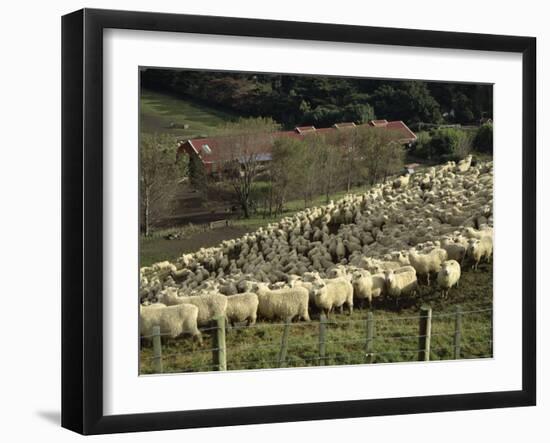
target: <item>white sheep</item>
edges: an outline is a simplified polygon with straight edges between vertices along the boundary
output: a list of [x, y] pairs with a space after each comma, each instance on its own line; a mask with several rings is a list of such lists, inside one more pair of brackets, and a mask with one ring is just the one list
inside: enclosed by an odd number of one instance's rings
[[208, 293], [203, 295], [185, 296], [177, 296], [177, 290], [172, 288], [168, 288], [159, 293], [159, 302], [164, 303], [169, 306], [180, 304], [191, 304], [197, 306], [199, 310], [198, 319], [198, 324], [203, 325], [207, 324], [221, 316], [225, 316], [227, 304], [227, 297], [218, 293]]
[[364, 300], [368, 300], [369, 304], [369, 307], [372, 306], [372, 300], [385, 294], [385, 277], [383, 273], [373, 274], [366, 270], [357, 270], [352, 274], [353, 296], [358, 301], [361, 308], [363, 307]]
[[257, 293], [259, 302], [258, 307], [258, 315], [269, 320], [276, 319], [284, 320], [298, 318], [306, 321], [310, 321], [308, 310], [309, 295], [308, 290], [302, 287], [297, 287], [285, 289], [274, 290], [270, 290], [265, 283], [255, 283], [252, 289]]
[[397, 261], [395, 261], [372, 260], [370, 265], [367, 269], [372, 273], [376, 274], [383, 273], [387, 270], [394, 269], [392, 270], [398, 269], [404, 265]]
[[415, 295], [418, 289], [418, 283], [415, 268], [411, 266], [405, 266], [396, 270], [389, 270], [385, 271], [386, 289], [388, 295], [395, 298], [397, 304], [400, 297], [407, 295]]
[[461, 243], [457, 242], [452, 239], [444, 238], [441, 242], [440, 247], [447, 252], [447, 258], [450, 260], [455, 260], [460, 263], [462, 263], [466, 253], [467, 247]]
[[340, 308], [340, 312], [343, 312], [344, 304], [348, 306], [350, 316], [353, 312], [353, 287], [346, 276], [341, 278], [329, 279], [315, 283], [314, 292], [315, 305], [327, 315], [335, 308]]
[[459, 172], [463, 173], [468, 171], [471, 165], [472, 157], [472, 155], [468, 155], [467, 157], [459, 161], [456, 167], [457, 172]]
[[140, 306], [140, 321], [139, 323], [141, 336], [151, 336], [153, 332], [153, 326], [159, 326], [162, 337], [168, 337], [175, 338], [185, 333], [190, 334], [202, 347], [202, 337], [197, 325], [197, 321], [199, 310], [196, 306], [189, 304], [182, 304], [171, 306], [164, 306], [157, 303], [146, 307]]
[[309, 281], [303, 281], [305, 280], [299, 278], [297, 279], [292, 279], [292, 281], [288, 284], [292, 288], [297, 287], [301, 287], [307, 290], [308, 291], [309, 299], [309, 306], [312, 306], [314, 303], [314, 283], [322, 278], [318, 277], [315, 279], [313, 279]]
[[164, 262], [159, 262], [152, 265], [153, 272], [154, 271], [175, 272], [177, 271], [177, 270], [176, 266], [168, 261], [162, 261]]
[[253, 293], [244, 293], [228, 296], [227, 296], [226, 319], [232, 326], [234, 323], [247, 321], [247, 326], [253, 325], [256, 322], [258, 306], [259, 302], [257, 294]]
[[357, 270], [352, 274], [351, 281], [353, 288], [353, 294], [354, 300], [358, 300], [360, 308], [363, 308], [364, 300], [367, 300], [369, 304], [369, 308], [372, 304], [372, 297], [373, 281], [372, 276], [370, 272], [366, 270]]
[[409, 183], [410, 179], [410, 175], [406, 173], [406, 175], [401, 176], [396, 179], [392, 182], [392, 186], [394, 189], [403, 188], [407, 187]]
[[458, 287], [461, 274], [461, 268], [459, 263], [455, 260], [448, 260], [443, 263], [439, 272], [437, 276], [437, 281], [438, 285], [441, 289], [441, 294], [442, 298], [447, 297], [449, 290], [454, 286]]
[[[346, 267], [340, 264], [339, 264], [327, 270], [327, 278], [331, 279], [340, 278], [346, 278], [350, 279], [351, 277], [347, 272]], [[309, 281], [313, 281], [315, 280], [311, 280]]]
[[480, 230], [475, 230], [474, 228], [470, 227], [466, 227], [464, 230], [464, 234], [467, 238], [472, 239], [481, 239], [485, 237], [493, 237], [493, 228], [491, 227], [487, 227]]
[[441, 265], [447, 258], [447, 252], [443, 249], [436, 247], [429, 252], [424, 254], [419, 254], [416, 250], [412, 249], [409, 252], [409, 260], [411, 265], [415, 270], [418, 275], [425, 275], [428, 286], [430, 283], [430, 273], [435, 273], [439, 272]]
[[140, 309], [144, 308], [149, 309], [156, 309], [165, 307], [168, 306], [162, 303], [152, 303], [148, 300], [147, 300], [140, 304]]
[[401, 251], [394, 251], [391, 255], [393, 262], [397, 262], [398, 263], [402, 266], [410, 265], [410, 263], [407, 252]]
[[493, 251], [493, 246], [492, 237], [486, 236], [480, 239], [470, 239], [468, 248], [467, 252], [467, 256], [471, 258], [473, 262], [472, 269], [477, 270], [480, 260], [485, 258], [488, 263], [491, 258]]

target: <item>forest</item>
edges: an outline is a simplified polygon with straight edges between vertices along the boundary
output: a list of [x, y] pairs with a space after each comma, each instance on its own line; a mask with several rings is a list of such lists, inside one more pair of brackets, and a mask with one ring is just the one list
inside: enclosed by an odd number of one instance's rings
[[318, 127], [327, 127], [339, 122], [350, 121], [360, 124], [375, 118], [404, 121], [415, 131], [422, 129], [425, 125], [450, 124], [475, 125], [492, 118], [493, 85], [483, 84], [395, 80], [283, 74], [245, 73], [143, 68], [141, 75], [141, 86], [147, 89], [166, 92], [220, 109], [236, 113], [242, 117], [271, 117], [287, 130], [299, 125], [314, 125]]

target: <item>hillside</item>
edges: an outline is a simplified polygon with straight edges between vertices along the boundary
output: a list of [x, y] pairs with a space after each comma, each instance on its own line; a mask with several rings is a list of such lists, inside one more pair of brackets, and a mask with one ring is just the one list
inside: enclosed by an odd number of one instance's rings
[[176, 96], [144, 89], [142, 89], [140, 99], [140, 133], [165, 133], [180, 137], [194, 138], [193, 137], [214, 135], [217, 129], [226, 122], [234, 119], [237, 115], [226, 112], [191, 101], [181, 99]]
[[[454, 314], [458, 304], [464, 309], [463, 350], [458, 358], [483, 358], [492, 356], [492, 216], [493, 171], [492, 162], [478, 162], [472, 166], [470, 157], [457, 164], [451, 162], [387, 183], [380, 183], [365, 192], [349, 194], [329, 204], [306, 209], [213, 248], [201, 248], [194, 253], [184, 254], [173, 263], [165, 261], [140, 269], [140, 301], [146, 305], [158, 302], [171, 304], [182, 303], [190, 295], [205, 295], [215, 292], [226, 295], [254, 291], [264, 298], [264, 305], [255, 306], [253, 323], [258, 316], [258, 323], [247, 326], [240, 324], [228, 334], [227, 343], [230, 369], [273, 367], [280, 343], [282, 321], [293, 317], [290, 356], [292, 366], [319, 365], [320, 309], [333, 309], [327, 341], [328, 364], [361, 363], [365, 358], [365, 313], [358, 308], [371, 301], [376, 319], [376, 362], [409, 361], [419, 350], [415, 343], [423, 336], [419, 331], [419, 308], [426, 304], [433, 308], [436, 321], [432, 333], [432, 359], [455, 358], [453, 346], [455, 322]], [[188, 339], [178, 340], [166, 348], [168, 372], [212, 369], [208, 354], [215, 346], [210, 333], [212, 326], [203, 328], [209, 347], [198, 350]], [[349, 299], [327, 307], [319, 304], [322, 289], [339, 275], [352, 282], [354, 302]], [[308, 289], [309, 299], [289, 297], [281, 312], [274, 314], [270, 310], [268, 286], [292, 292], [297, 285]], [[447, 257], [460, 269], [449, 295], [443, 298], [434, 279]], [[142, 373], [150, 372], [151, 352], [145, 345], [142, 349]], [[285, 309], [292, 304], [305, 303], [313, 322], [301, 311]], [[408, 273], [408, 287], [389, 286]], [[336, 307], [343, 308], [345, 303], [351, 315], [345, 317], [336, 313]], [[369, 288], [364, 294], [358, 282]], [[354, 303], [357, 312], [351, 313]]]

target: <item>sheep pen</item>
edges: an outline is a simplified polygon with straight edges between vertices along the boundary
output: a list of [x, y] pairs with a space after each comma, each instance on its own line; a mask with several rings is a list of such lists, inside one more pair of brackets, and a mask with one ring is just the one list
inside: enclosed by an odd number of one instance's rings
[[[451, 312], [456, 305], [473, 312], [480, 307], [491, 308], [493, 295], [492, 264], [486, 243], [492, 242], [493, 162], [472, 162], [467, 159], [457, 165], [451, 162], [434, 168], [428, 173], [419, 172], [411, 175], [406, 185], [398, 186], [391, 180], [373, 186], [364, 193], [347, 195], [326, 205], [308, 208], [237, 238], [224, 241], [217, 247], [202, 248], [171, 263], [166, 261], [140, 269], [140, 301], [153, 304], [163, 299], [162, 294], [168, 289], [176, 290], [179, 295], [199, 297], [214, 293], [223, 294], [229, 299], [247, 292], [238, 308], [246, 314], [234, 315], [235, 332], [228, 332], [227, 341], [232, 360], [230, 369], [273, 368], [274, 351], [269, 349], [270, 343], [278, 348], [281, 331], [277, 326], [282, 320], [278, 315], [269, 320], [257, 313], [257, 320], [252, 314], [259, 286], [269, 289], [262, 292], [264, 297], [275, 291], [288, 291], [293, 287], [314, 288], [317, 281], [346, 278], [351, 282], [356, 308], [365, 304], [385, 318], [397, 320], [377, 323], [377, 336], [412, 337], [419, 332], [404, 319], [417, 314], [420, 305], [427, 303], [439, 312]], [[365, 308], [342, 314], [335, 311], [329, 316], [343, 326], [332, 328], [339, 345], [332, 350], [336, 364], [362, 363], [361, 358], [349, 357], [349, 352], [358, 352], [352, 342], [364, 338]], [[315, 334], [321, 312], [309, 292], [308, 304], [310, 323], [303, 322], [304, 315], [294, 317], [300, 327], [293, 327], [292, 338], [296, 350], [292, 357], [294, 366], [309, 366], [318, 364], [313, 355], [315, 346], [310, 338]], [[414, 291], [405, 291], [396, 298], [380, 276], [375, 292], [368, 286], [354, 283], [354, 275], [394, 275], [401, 267], [414, 267], [419, 278]], [[207, 367], [208, 356], [192, 354], [193, 343], [184, 339], [169, 343], [169, 354], [180, 355], [168, 364], [174, 371], [183, 372], [182, 368]], [[492, 339], [489, 329], [493, 313], [475, 317], [471, 326], [474, 335], [469, 351], [472, 355], [486, 355], [490, 353], [485, 343]], [[456, 260], [461, 268], [460, 285], [451, 287], [444, 299], [436, 281], [442, 265], [448, 259]], [[404, 338], [385, 341], [387, 355], [379, 355], [378, 362], [402, 361], [407, 359], [405, 354], [399, 354]], [[436, 319], [439, 336], [433, 338], [435, 350], [453, 326], [452, 317]], [[142, 347], [142, 373], [150, 372], [147, 358], [152, 351], [147, 347]], [[437, 257], [426, 264], [418, 257]], [[482, 253], [470, 245], [484, 244]], [[446, 350], [439, 358], [451, 358]], [[203, 334], [204, 342], [213, 339]]]

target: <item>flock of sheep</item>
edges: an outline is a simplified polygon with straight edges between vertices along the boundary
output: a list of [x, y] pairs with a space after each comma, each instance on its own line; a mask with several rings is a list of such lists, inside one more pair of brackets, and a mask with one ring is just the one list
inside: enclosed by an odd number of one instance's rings
[[309, 208], [236, 239], [224, 241], [217, 247], [203, 248], [192, 254], [185, 254], [173, 263], [165, 261], [140, 269], [140, 333], [144, 336], [150, 335], [153, 326], [159, 325], [163, 334], [173, 337], [186, 333], [202, 343], [199, 327], [222, 315], [232, 324], [246, 321], [249, 326], [259, 320], [310, 320], [310, 312], [317, 311], [328, 315], [336, 309], [353, 311], [354, 304], [361, 306], [376, 299], [391, 299], [397, 304], [401, 298], [417, 296], [419, 284], [430, 285], [430, 278], [435, 277], [442, 297], [447, 297], [450, 289], [459, 284], [461, 269], [467, 266], [476, 269], [481, 260], [491, 261], [493, 246], [493, 162], [479, 162], [472, 166], [472, 157], [468, 156], [456, 164], [451, 162], [374, 186], [366, 193], [345, 195], [341, 200], [322, 206]]

